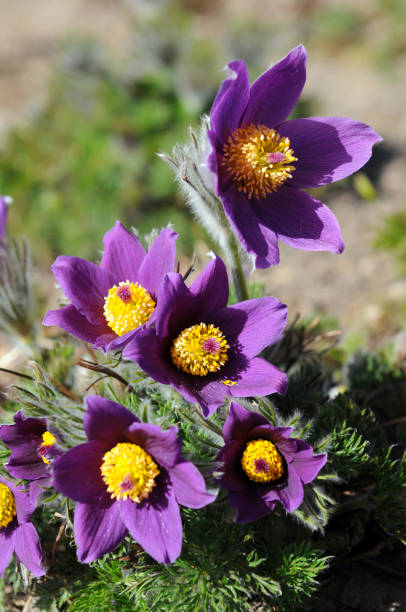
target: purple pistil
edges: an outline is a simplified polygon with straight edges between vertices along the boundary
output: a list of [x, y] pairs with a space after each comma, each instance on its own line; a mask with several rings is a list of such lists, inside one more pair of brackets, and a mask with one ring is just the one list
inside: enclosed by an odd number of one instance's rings
[[128, 286], [120, 286], [117, 291], [116, 294], [124, 303], [131, 301], [131, 291]]
[[261, 458], [260, 459], [256, 459], [254, 462], [255, 470], [258, 472], [265, 472], [269, 470], [269, 464], [265, 459]]
[[283, 153], [279, 152], [272, 152], [267, 154], [267, 159], [270, 164], [277, 163], [278, 163], [284, 160], [286, 156]]
[[212, 338], [207, 338], [202, 344], [202, 349], [208, 353], [214, 354], [218, 352], [220, 348], [220, 344], [219, 343], [216, 339]]
[[134, 484], [130, 476], [128, 474], [120, 484], [120, 490], [124, 493], [132, 490], [134, 486]]

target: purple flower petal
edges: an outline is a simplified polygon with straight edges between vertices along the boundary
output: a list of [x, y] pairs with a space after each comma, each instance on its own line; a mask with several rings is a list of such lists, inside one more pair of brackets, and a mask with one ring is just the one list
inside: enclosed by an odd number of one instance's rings
[[244, 61], [237, 60], [228, 64], [228, 68], [231, 72], [231, 77], [227, 79], [223, 82], [211, 108], [210, 117], [211, 130], [215, 133], [217, 138], [220, 143], [225, 143], [233, 131], [239, 126], [249, 98], [249, 77]]
[[4, 197], [5, 196], [0, 196], [0, 240], [4, 237], [6, 232], [7, 222], [8, 206]]
[[290, 465], [298, 475], [303, 483], [307, 484], [314, 480], [327, 461], [327, 455], [325, 454], [314, 455], [312, 447], [301, 440], [297, 440], [298, 446], [298, 451], [295, 455]]
[[84, 428], [89, 441], [93, 440], [97, 440], [101, 441], [110, 447], [115, 445], [119, 442], [125, 440], [128, 428], [133, 422], [138, 422], [138, 418], [131, 412], [121, 405], [105, 398], [96, 395], [86, 397], [87, 409], [84, 418]]
[[44, 478], [40, 478], [29, 483], [29, 496], [31, 501], [34, 505], [38, 504], [46, 493], [48, 487], [50, 487], [52, 482], [52, 478], [53, 477], [49, 476]]
[[[138, 239], [130, 232], [118, 221], [117, 221], [114, 227], [105, 234], [103, 240], [105, 246], [100, 266], [104, 269], [114, 274], [117, 283], [126, 281], [135, 282], [138, 280], [138, 272], [142, 262], [146, 255], [145, 250]], [[114, 282], [109, 288], [115, 284]]]
[[229, 491], [228, 496], [230, 504], [237, 509], [237, 513], [236, 522], [241, 524], [248, 523], [268, 515], [273, 508], [275, 504], [271, 502], [270, 504], [266, 503], [262, 498], [258, 496], [251, 490], [247, 490], [243, 491]]
[[10, 562], [15, 546], [15, 531], [16, 533], [15, 525], [4, 528], [0, 528], [0, 552], [1, 550], [0, 559], [0, 577], [2, 576], [5, 570], [8, 566]]
[[223, 437], [226, 443], [232, 440], [245, 441], [249, 431], [255, 427], [263, 425], [269, 425], [267, 420], [263, 415], [248, 410], [236, 402], [231, 402], [230, 404], [228, 416], [223, 427]]
[[176, 501], [174, 491], [170, 489], [168, 484], [163, 483], [161, 479], [149, 498], [138, 504], [129, 500], [121, 501], [120, 505], [121, 517], [131, 535], [144, 550], [158, 562], [168, 564], [176, 560], [181, 553], [182, 541], [182, 525], [179, 507]]
[[157, 463], [167, 469], [172, 468], [179, 459], [182, 445], [181, 439], [177, 437], [178, 430], [176, 426], [172, 426], [169, 430], [164, 431], [157, 425], [145, 423], [139, 423], [135, 422], [128, 427], [128, 439], [132, 442], [140, 446], [155, 459]]
[[294, 163], [295, 169], [288, 186], [303, 188], [320, 186], [343, 179], [361, 168], [371, 157], [373, 145], [383, 139], [369, 126], [345, 117], [313, 117], [288, 121], [279, 126], [278, 131], [281, 135], [289, 137], [291, 146], [298, 161]]
[[223, 469], [219, 468], [221, 475], [215, 480], [229, 491], [239, 491], [247, 489], [247, 478], [243, 472], [241, 466], [241, 459], [244, 447], [244, 443], [237, 440], [231, 440], [220, 450], [215, 459], [223, 464]]
[[97, 502], [108, 497], [107, 487], [102, 478], [100, 469], [104, 455], [108, 449], [108, 445], [104, 442], [96, 440], [83, 444], [77, 446], [69, 450], [54, 463], [53, 469], [54, 479], [53, 486], [64, 495], [76, 501], [83, 503], [90, 503]]
[[217, 255], [204, 269], [192, 284], [189, 289], [192, 294], [198, 297], [201, 304], [201, 313], [202, 321], [207, 316], [218, 310], [227, 307], [229, 292], [229, 285], [227, 271], [223, 262]]
[[102, 337], [104, 342], [107, 342], [117, 338], [116, 334], [109, 328], [105, 322], [100, 319], [97, 323], [91, 323], [72, 305], [68, 305], [56, 310], [51, 310], [46, 313], [43, 321], [43, 325], [48, 326], [56, 326], [61, 328], [70, 334], [86, 342], [94, 344]]
[[191, 508], [201, 508], [211, 503], [215, 500], [215, 496], [207, 493], [204, 479], [195, 465], [188, 461], [183, 460], [170, 469], [170, 476], [177, 502], [182, 505]]
[[286, 374], [265, 360], [260, 358], [254, 358], [248, 362], [245, 369], [239, 373], [237, 384], [229, 387], [230, 395], [234, 397], [248, 397], [257, 395], [262, 396], [274, 393], [285, 394], [287, 387], [287, 378]]
[[260, 76], [251, 87], [248, 104], [241, 123], [246, 124], [261, 124], [273, 128], [279, 125], [291, 113], [297, 102], [304, 86], [306, 79], [306, 68], [307, 54], [304, 46], [300, 45], [290, 51], [288, 55]]
[[176, 251], [176, 245], [177, 233], [167, 227], [161, 231], [154, 241], [151, 247], [145, 257], [140, 267], [138, 274], [138, 281], [152, 296], [157, 297], [159, 287], [166, 273], [173, 272], [175, 263]]
[[127, 359], [134, 361], [149, 375], [158, 382], [165, 384], [169, 384], [168, 373], [167, 358], [161, 340], [157, 337], [153, 328], [147, 328], [139, 332], [125, 348], [122, 355]]
[[23, 523], [16, 529], [15, 536], [15, 553], [19, 559], [35, 577], [39, 577], [45, 574], [46, 572], [42, 565], [42, 551], [38, 535], [32, 523]]
[[256, 200], [257, 212], [263, 223], [272, 228], [276, 233], [279, 239], [289, 245], [303, 250], [320, 251], [326, 250], [337, 253], [341, 253], [345, 247], [339, 225], [335, 216], [324, 204], [307, 193], [296, 189], [284, 187], [278, 192], [270, 194], [266, 200]]
[[[304, 493], [302, 483], [294, 468], [292, 468], [290, 463], [288, 466], [288, 477], [286, 486], [276, 491], [280, 500], [286, 511], [292, 512], [298, 508], [303, 501]], [[270, 501], [270, 495], [265, 497]]]
[[86, 317], [88, 321], [97, 325], [103, 324], [105, 320], [103, 312], [104, 298], [108, 293], [109, 289], [119, 281], [116, 276], [107, 270], [87, 261], [77, 257], [63, 256], [59, 256], [51, 268], [64, 293], [81, 314]]
[[179, 320], [187, 321], [196, 309], [196, 304], [198, 301], [185, 285], [181, 274], [173, 273], [165, 275], [159, 290], [157, 306], [154, 314], [156, 315], [155, 324], [156, 331], [158, 336], [167, 336], [174, 332]]
[[21, 410], [14, 415], [14, 425], [4, 425], [0, 426], [0, 437], [3, 441], [12, 451], [14, 447], [24, 446], [29, 441], [33, 441], [37, 442], [42, 438], [42, 434], [46, 431], [47, 427], [45, 418], [26, 418]]
[[35, 509], [35, 503], [26, 492], [26, 488], [22, 485], [16, 487], [9, 483], [3, 481], [13, 492], [16, 507], [17, 519], [18, 523], [20, 524], [28, 522]]
[[77, 545], [77, 555], [80, 562], [85, 563], [89, 563], [114, 550], [127, 534], [127, 530], [121, 518], [118, 503], [109, 499], [105, 499], [95, 504], [84, 504], [80, 503], [76, 504], [74, 519], [74, 529], [75, 541]]

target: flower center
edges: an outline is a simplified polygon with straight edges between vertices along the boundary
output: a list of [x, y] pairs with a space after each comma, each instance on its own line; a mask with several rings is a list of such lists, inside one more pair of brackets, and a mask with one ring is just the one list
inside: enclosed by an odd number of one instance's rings
[[111, 499], [129, 499], [134, 502], [139, 503], [148, 497], [155, 486], [155, 479], [160, 472], [157, 465], [149, 454], [136, 444], [130, 443], [119, 443], [104, 455], [101, 470], [102, 477], [107, 486], [107, 490], [111, 493]]
[[104, 311], [104, 315], [108, 326], [119, 336], [135, 329], [145, 323], [150, 317], [155, 309], [156, 303], [145, 289], [137, 283], [133, 283], [126, 281], [112, 287], [105, 298]]
[[211, 372], [216, 372], [225, 364], [228, 358], [227, 351], [230, 348], [220, 329], [211, 324], [201, 323], [184, 329], [173, 342], [171, 349], [171, 356], [173, 361], [177, 368], [189, 374], [200, 376], [204, 376]]
[[42, 443], [38, 449], [38, 453], [41, 457], [44, 463], [49, 464], [49, 460], [47, 459], [48, 449], [55, 444], [56, 440], [56, 438], [49, 431], [45, 431], [42, 435]]
[[252, 196], [266, 198], [268, 193], [275, 191], [288, 179], [292, 177], [292, 173], [295, 169], [291, 162], [298, 161], [290, 147], [289, 138], [280, 136], [276, 131], [265, 126], [252, 124], [236, 129], [229, 138], [223, 149], [222, 165], [232, 176], [237, 183], [239, 191], [245, 192], [250, 200]]
[[7, 527], [12, 521], [16, 515], [16, 508], [15, 503], [14, 496], [12, 492], [9, 487], [2, 483], [0, 483], [0, 528]]
[[284, 470], [282, 457], [274, 444], [268, 440], [259, 439], [248, 442], [243, 453], [241, 460], [241, 464], [244, 471], [250, 480], [261, 483], [266, 483], [277, 480], [283, 475]]

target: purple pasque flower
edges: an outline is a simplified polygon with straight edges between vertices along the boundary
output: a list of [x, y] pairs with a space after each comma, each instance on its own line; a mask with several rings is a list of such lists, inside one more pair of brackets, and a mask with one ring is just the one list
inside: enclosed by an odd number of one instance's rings
[[314, 251], [325, 250], [340, 253], [345, 248], [338, 222], [333, 213], [320, 201], [301, 189], [321, 186], [345, 178], [363, 166], [370, 157], [373, 144], [382, 140], [370, 126], [344, 117], [315, 117], [285, 121], [297, 103], [306, 79], [306, 49], [298, 45], [283, 59], [264, 73], [250, 86], [248, 73], [244, 61], [233, 61], [228, 66], [232, 76], [224, 81], [212, 106], [208, 136], [213, 149], [208, 160], [209, 167], [217, 175], [217, 192], [222, 201], [225, 212], [246, 251], [255, 254], [257, 268], [263, 268], [279, 263], [278, 239], [295, 248]]
[[272, 297], [252, 299], [227, 307], [228, 295], [228, 279], [225, 265], [219, 257], [214, 258], [188, 289], [180, 275], [172, 273], [166, 276], [160, 288], [155, 326], [141, 330], [126, 347], [123, 354], [126, 358], [136, 361], [143, 370], [160, 383], [172, 385], [186, 400], [199, 403], [206, 418], [224, 403], [225, 397], [243, 397], [285, 392], [287, 385], [287, 376], [270, 363], [256, 356], [265, 348], [282, 338], [287, 316], [287, 307]]
[[141, 423], [135, 415], [119, 404], [98, 396], [87, 397], [87, 409], [84, 419], [84, 426], [89, 442], [72, 448], [59, 458], [54, 465], [54, 487], [68, 497], [77, 501], [74, 519], [74, 532], [79, 561], [88, 563], [113, 550], [128, 533], [158, 562], [171, 563], [180, 555], [182, 543], [182, 526], [179, 504], [191, 508], [200, 508], [214, 501], [214, 497], [206, 492], [204, 479], [192, 463], [181, 457], [181, 442], [175, 426], [164, 432], [158, 425]]
[[174, 269], [177, 233], [168, 228], [162, 229], [147, 253], [136, 237], [128, 231], [117, 221], [114, 227], [104, 235], [104, 251], [100, 266], [77, 257], [67, 256], [59, 256], [51, 268], [63, 291], [72, 303], [57, 310], [48, 311], [42, 324], [49, 326], [53, 325], [58, 326], [80, 339], [93, 344], [94, 348], [101, 348], [106, 352], [111, 349], [121, 348], [146, 322], [152, 323], [155, 317], [155, 311], [158, 289], [164, 275]]
[[298, 508], [303, 500], [303, 485], [312, 482], [328, 460], [326, 454], [314, 455], [312, 447], [303, 440], [290, 437], [292, 427], [273, 427], [262, 414], [249, 411], [239, 404], [231, 402], [229, 414], [223, 428], [224, 446], [215, 458], [222, 463], [221, 474], [217, 481], [227, 490], [230, 503], [237, 511], [237, 523], [247, 523], [263, 517], [274, 509], [276, 502], [280, 502], [287, 512], [291, 512]]
[[9, 563], [13, 552], [20, 561], [34, 576], [39, 577], [46, 573], [42, 565], [42, 551], [37, 531], [29, 519], [35, 509], [35, 505], [28, 495], [19, 487], [0, 477], [0, 576], [3, 574]]

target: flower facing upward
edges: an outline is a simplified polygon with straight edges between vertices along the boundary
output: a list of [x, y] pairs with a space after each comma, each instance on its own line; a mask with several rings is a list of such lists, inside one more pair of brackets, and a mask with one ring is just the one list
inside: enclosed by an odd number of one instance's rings
[[87, 397], [88, 406], [84, 420], [84, 426], [89, 442], [70, 449], [54, 463], [54, 487], [68, 497], [78, 502], [75, 509], [74, 526], [75, 539], [78, 549], [78, 557], [81, 562], [90, 562], [113, 550], [128, 533], [157, 561], [165, 563], [173, 562], [180, 554], [182, 542], [182, 527], [179, 504], [191, 508], [200, 508], [212, 502], [215, 498], [206, 492], [204, 479], [194, 465], [181, 457], [181, 442], [175, 426], [164, 432], [159, 426], [140, 422], [135, 415], [120, 405], [99, 396]]
[[225, 212], [245, 249], [256, 256], [256, 266], [262, 268], [277, 264], [279, 260], [278, 239], [296, 248], [307, 250], [325, 250], [340, 253], [344, 247], [340, 229], [335, 216], [323, 203], [300, 189], [321, 186], [345, 178], [363, 166], [370, 157], [373, 144], [382, 139], [368, 126], [344, 117], [317, 117], [285, 121], [298, 100], [306, 79], [306, 52], [303, 46], [299, 46], [261, 76], [250, 87], [248, 74], [243, 61], [232, 61], [229, 66], [232, 76], [223, 82], [211, 109], [209, 139], [213, 149], [207, 162], [217, 178], [217, 192], [222, 201]]
[[175, 261], [175, 245], [177, 234], [168, 228], [161, 231], [147, 253], [134, 235], [129, 232], [117, 221], [116, 225], [104, 235], [104, 251], [100, 266], [76, 257], [62, 256], [58, 257], [52, 267], [52, 271], [66, 296], [72, 303], [57, 310], [48, 311], [42, 324], [59, 326], [73, 335], [106, 351], [121, 348], [146, 322], [153, 323], [158, 289], [165, 274], [173, 270]]
[[224, 402], [225, 397], [243, 397], [285, 392], [287, 382], [285, 374], [269, 363], [256, 356], [265, 348], [281, 339], [286, 322], [287, 308], [272, 296], [249, 300], [227, 307], [228, 295], [228, 279], [226, 269], [221, 259], [216, 256], [188, 289], [179, 274], [168, 274], [162, 283], [159, 295], [155, 326], [141, 330], [124, 349], [124, 357], [136, 361], [145, 372], [159, 382], [172, 385], [186, 400], [199, 403], [206, 417]]
[[37, 532], [29, 519], [35, 509], [35, 505], [30, 499], [20, 488], [0, 477], [0, 577], [4, 573], [14, 552], [17, 557], [36, 578], [46, 573], [42, 565], [42, 554], [41, 547]]
[[231, 403], [229, 414], [223, 429], [224, 446], [217, 455], [217, 460], [222, 463], [221, 474], [217, 480], [227, 490], [230, 503], [237, 511], [237, 522], [246, 523], [261, 518], [271, 512], [278, 501], [290, 513], [300, 506], [303, 500], [303, 484], [311, 483], [325, 464], [328, 456], [324, 454], [314, 455], [312, 447], [301, 439], [290, 438], [291, 427], [274, 427], [260, 414], [248, 411], [239, 404]]

